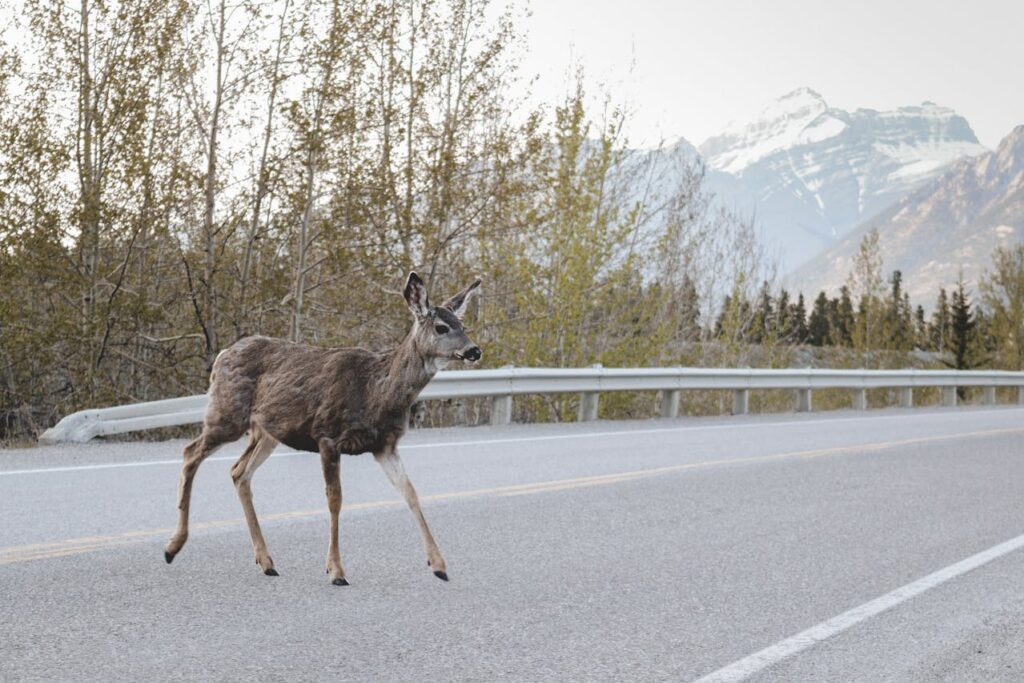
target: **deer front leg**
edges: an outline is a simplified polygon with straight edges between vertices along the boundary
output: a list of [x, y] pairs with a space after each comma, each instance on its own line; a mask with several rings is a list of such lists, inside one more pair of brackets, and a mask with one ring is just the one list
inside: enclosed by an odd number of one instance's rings
[[330, 517], [330, 532], [327, 563], [327, 570], [333, 585], [342, 586], [348, 585], [341, 562], [338, 539], [339, 535], [339, 516], [342, 504], [342, 491], [340, 477], [340, 455], [332, 442], [327, 439], [322, 439], [319, 445], [325, 484], [325, 488]]
[[202, 462], [206, 458], [223, 443], [224, 439], [220, 433], [209, 430], [204, 427], [203, 433], [185, 447], [183, 455], [184, 461], [179, 483], [178, 498], [178, 504], [179, 516], [176, 530], [166, 546], [164, 554], [165, 560], [169, 565], [182, 548], [188, 537], [190, 500], [193, 481], [199, 466]]
[[277, 442], [254, 422], [251, 428], [250, 441], [244, 452], [232, 467], [231, 473], [250, 533], [256, 562], [266, 576], [278, 576], [261, 530], [253, 503], [251, 481], [255, 471], [269, 458]]
[[403, 463], [396, 452], [392, 447], [378, 453], [374, 453], [375, 460], [379, 463], [392, 484], [404, 498], [412, 513], [421, 533], [427, 555], [428, 565], [436, 576], [444, 581], [448, 581], [445, 562], [431, 533], [421, 509], [417, 494], [404, 469]]

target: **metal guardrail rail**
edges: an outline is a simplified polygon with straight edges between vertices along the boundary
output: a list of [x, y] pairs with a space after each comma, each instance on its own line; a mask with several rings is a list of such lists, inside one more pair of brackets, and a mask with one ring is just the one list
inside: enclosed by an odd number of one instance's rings
[[[680, 392], [690, 390], [723, 390], [733, 392], [732, 413], [741, 415], [749, 411], [749, 392], [753, 390], [794, 390], [796, 411], [811, 411], [814, 389], [851, 389], [854, 409], [867, 409], [867, 389], [898, 388], [900, 406], [913, 406], [913, 388], [940, 387], [943, 405], [957, 405], [957, 387], [983, 387], [983, 402], [995, 404], [997, 387], [1017, 387], [1017, 403], [1024, 405], [1024, 372], [989, 371], [781, 369], [658, 368], [606, 368], [595, 366], [586, 368], [515, 368], [445, 371], [438, 373], [419, 395], [420, 400], [491, 397], [491, 424], [510, 424], [512, 417], [512, 398], [518, 395], [568, 393], [581, 393], [578, 418], [582, 421], [597, 419], [600, 393], [615, 391], [661, 391], [661, 416], [678, 416]], [[202, 395], [81, 411], [69, 415], [39, 437], [42, 442], [85, 442], [101, 436], [202, 422], [208, 398]]]

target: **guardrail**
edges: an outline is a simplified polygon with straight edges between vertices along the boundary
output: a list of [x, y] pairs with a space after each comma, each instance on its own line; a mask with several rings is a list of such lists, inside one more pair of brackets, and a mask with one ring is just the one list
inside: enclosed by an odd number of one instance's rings
[[[661, 391], [661, 416], [678, 416], [680, 392], [690, 390], [724, 390], [733, 392], [732, 413], [741, 415], [749, 411], [749, 391], [762, 389], [793, 390], [796, 411], [811, 411], [814, 389], [851, 389], [854, 409], [867, 409], [867, 389], [898, 388], [900, 407], [913, 406], [913, 388], [941, 387], [943, 405], [956, 406], [958, 387], [984, 387], [983, 403], [995, 404], [997, 387], [1017, 387], [1017, 403], [1024, 405], [1024, 372], [985, 371], [778, 369], [656, 368], [605, 368], [597, 366], [586, 368], [506, 368], [482, 370], [445, 371], [438, 373], [421, 393], [420, 400], [491, 397], [491, 424], [510, 424], [512, 417], [512, 400], [515, 395], [569, 393], [580, 393], [579, 420], [597, 420], [600, 393], [615, 391]], [[69, 415], [39, 437], [43, 442], [85, 442], [100, 436], [202, 422], [207, 402], [206, 394], [195, 396], [81, 411]]]

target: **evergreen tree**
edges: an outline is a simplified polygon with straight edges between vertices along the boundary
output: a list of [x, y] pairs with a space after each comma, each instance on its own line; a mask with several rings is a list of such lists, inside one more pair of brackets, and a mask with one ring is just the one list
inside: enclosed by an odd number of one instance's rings
[[680, 288], [680, 303], [679, 307], [680, 317], [680, 338], [687, 341], [696, 341], [700, 336], [700, 303], [698, 291], [692, 278], [688, 275], [684, 274]]
[[735, 344], [749, 341], [750, 328], [753, 317], [752, 308], [749, 302], [742, 296], [742, 277], [739, 277], [731, 294], [724, 297], [722, 308], [715, 325], [715, 336], [726, 343]]
[[952, 314], [950, 309], [948, 296], [945, 289], [941, 287], [932, 317], [931, 330], [931, 345], [934, 350], [940, 353], [947, 351], [950, 347], [951, 322]]
[[714, 337], [720, 339], [724, 336], [725, 332], [727, 314], [733, 309], [732, 297], [729, 295], [725, 295], [719, 314], [716, 319], [714, 327]]
[[914, 348], [915, 344], [915, 329], [914, 310], [910, 301], [909, 294], [904, 291], [899, 311], [899, 317], [902, 327], [905, 331], [905, 345], [902, 350], [910, 350]]
[[789, 338], [791, 332], [790, 323], [791, 310], [789, 293], [786, 289], [782, 289], [779, 294], [777, 301], [774, 327], [776, 335], [781, 339]]
[[989, 366], [993, 358], [997, 357], [1000, 344], [993, 329], [993, 317], [989, 315], [985, 309], [979, 305], [975, 307], [974, 331], [971, 338], [970, 357], [972, 367]]
[[915, 310], [914, 321], [915, 347], [921, 349], [926, 349], [930, 347], [930, 337], [928, 325], [925, 316], [925, 312], [922, 305], [918, 305]]
[[829, 300], [824, 291], [821, 291], [815, 300], [808, 324], [808, 343], [814, 346], [825, 346], [832, 343], [830, 326], [831, 308]]
[[803, 294], [799, 292], [797, 302], [791, 306], [791, 312], [789, 318], [790, 330], [789, 339], [794, 342], [800, 344], [806, 343], [808, 335], [806, 306]]
[[897, 350], [909, 350], [913, 344], [911, 312], [909, 299], [902, 289], [902, 272], [896, 269], [892, 274], [890, 280], [891, 287], [889, 299], [886, 304], [885, 321], [890, 347]]
[[972, 344], [976, 322], [974, 312], [961, 274], [956, 290], [953, 291], [950, 322], [950, 347], [954, 356], [954, 362], [951, 366], [958, 370], [969, 369], [973, 366], [971, 355]]
[[758, 307], [754, 314], [754, 318], [751, 325], [750, 339], [753, 343], [764, 343], [774, 338], [776, 333], [774, 316], [775, 314], [768, 281], [764, 281], [759, 294]]
[[856, 324], [854, 310], [849, 286], [845, 285], [841, 287], [839, 297], [833, 300], [831, 325], [830, 325], [833, 344], [850, 348], [853, 344], [853, 332]]

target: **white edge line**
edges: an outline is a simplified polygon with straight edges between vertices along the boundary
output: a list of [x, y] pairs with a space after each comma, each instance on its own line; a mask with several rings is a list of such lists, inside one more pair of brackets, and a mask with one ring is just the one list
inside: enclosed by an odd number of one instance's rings
[[[949, 413], [944, 411], [911, 415], [907, 414], [823, 419], [795, 419], [773, 422], [752, 422], [735, 425], [723, 424], [624, 430], [545, 435], [530, 437], [519, 437], [413, 444], [401, 446], [402, 451], [420, 449], [461, 447], [500, 444], [564, 440], [583, 438], [598, 438], [724, 429], [733, 430], [766, 427], [783, 427], [797, 425], [820, 425], [861, 421], [904, 420], [912, 418], [945, 417]], [[181, 465], [182, 459], [178, 459], [52, 467], [32, 469], [0, 470], [0, 476], [52, 473], [153, 466]], [[1001, 414], [1019, 412], [1020, 408], [1009, 406], [1005, 408], [971, 411], [971, 415]], [[274, 453], [271, 457], [291, 457], [310, 454], [303, 451], [283, 451]], [[238, 456], [217, 456], [207, 458], [206, 462], [237, 460]]]
[[697, 679], [694, 683], [737, 683], [787, 658], [799, 653], [860, 623], [944, 583], [958, 577], [1023, 547], [1024, 547], [1024, 534], [941, 569], [803, 631]]

